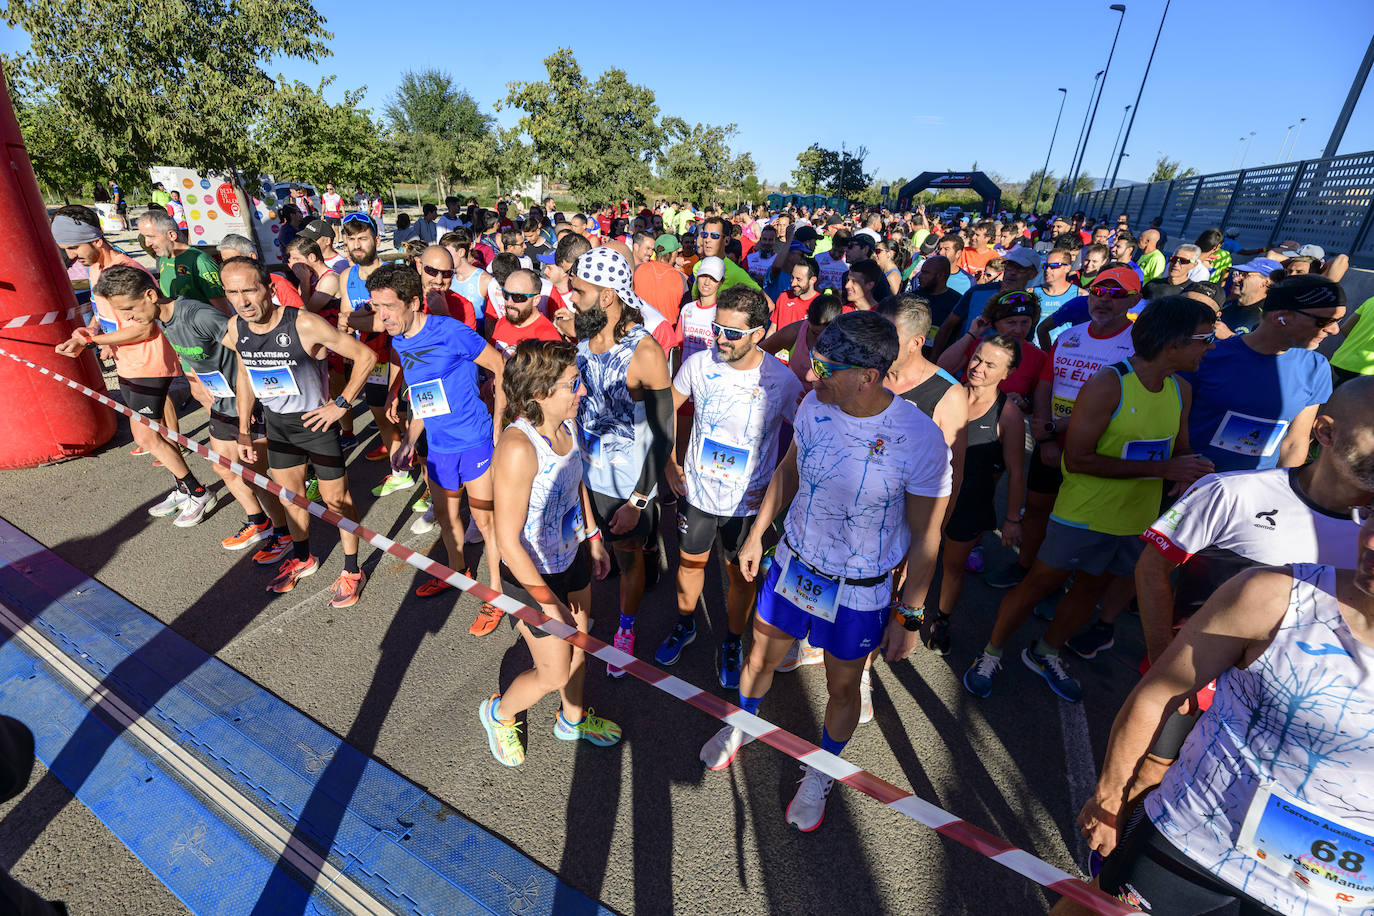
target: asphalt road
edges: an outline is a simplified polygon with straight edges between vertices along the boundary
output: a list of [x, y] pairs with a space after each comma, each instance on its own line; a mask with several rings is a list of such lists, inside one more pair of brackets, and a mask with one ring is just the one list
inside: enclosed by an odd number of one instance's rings
[[[313, 541], [324, 568], [289, 594], [268, 598], [263, 589], [271, 574], [217, 544], [241, 524], [242, 514], [202, 460], [191, 458], [195, 474], [222, 491], [219, 509], [200, 527], [184, 531], [145, 513], [168, 489], [171, 475], [130, 454], [126, 421], [115, 440], [91, 458], [0, 475], [0, 515], [205, 649], [398, 771], [614, 910], [629, 913], [829, 912], [936, 914], [1042, 912], [1054, 901], [1034, 884], [845, 787], [835, 787], [822, 828], [802, 835], [782, 817], [799, 775], [797, 764], [766, 745], [749, 745], [727, 773], [705, 772], [696, 754], [718, 723], [633, 678], [610, 682], [598, 661], [589, 666], [587, 703], [624, 727], [625, 740], [612, 750], [556, 741], [550, 733], [558, 701], [548, 697], [530, 711], [527, 763], [512, 771], [492, 761], [476, 713], [477, 705], [529, 663], [529, 655], [504, 624], [485, 638], [467, 634], [478, 603], [468, 596], [413, 597], [421, 573], [365, 546], [362, 561], [370, 580], [360, 604], [343, 612], [329, 608], [326, 590], [343, 562], [336, 538], [317, 521]], [[964, 691], [958, 678], [984, 643], [999, 595], [972, 575], [954, 625], [954, 650], [944, 659], [920, 647], [910, 661], [874, 670], [876, 719], [858, 730], [845, 758], [1075, 874], [1084, 855], [1072, 821], [1094, 778], [1114, 713], [1137, 679], [1133, 665], [1144, 651], [1135, 617], [1123, 617], [1114, 651], [1070, 664], [1086, 690], [1083, 705], [1065, 704], [1014, 658], [1045, 626], [1034, 619], [1014, 641], [991, 699], [979, 701]], [[20, 806], [23, 828], [0, 837], [0, 862], [40, 892], [69, 901], [75, 913], [173, 914], [185, 911], [160, 883], [70, 795], [36, 798], [33, 788], [0, 814]], [[810, 740], [818, 741], [824, 701], [823, 671], [815, 666], [779, 676], [760, 714]], [[369, 491], [385, 473], [357, 452], [349, 474], [364, 523], [417, 549], [430, 549], [438, 537], [410, 535], [412, 489], [376, 500]], [[715, 686], [714, 650], [725, 623], [720, 569], [711, 567], [707, 589], [708, 618], [674, 672], [697, 685]], [[638, 655], [648, 658], [674, 622], [674, 588], [668, 577], [647, 596], [640, 618]], [[596, 584], [593, 632], [608, 642], [617, 620], [615, 582]], [[205, 413], [183, 411], [182, 432], [204, 438]], [[989, 569], [1010, 558], [988, 539]], [[663, 525], [670, 556], [675, 548], [675, 526]]]

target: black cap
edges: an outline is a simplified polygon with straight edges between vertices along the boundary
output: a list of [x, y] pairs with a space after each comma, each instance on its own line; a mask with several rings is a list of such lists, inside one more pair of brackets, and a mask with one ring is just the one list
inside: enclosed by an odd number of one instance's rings
[[1345, 292], [1339, 284], [1323, 276], [1315, 274], [1299, 274], [1285, 279], [1269, 288], [1262, 307], [1265, 311], [1288, 310], [1302, 310], [1345, 307], [1346, 303]]
[[815, 241], [819, 239], [820, 235], [817, 230], [810, 226], [801, 226], [794, 231], [793, 239], [800, 242]]
[[842, 226], [844, 223], [844, 219], [838, 215], [832, 215], [826, 220], [825, 227], [836, 226]]
[[309, 222], [297, 232], [299, 237], [316, 240], [327, 237], [332, 240], [335, 234], [333, 228], [329, 223], [322, 219], [314, 219]]
[[1226, 295], [1224, 287], [1220, 284], [1209, 281], [1192, 281], [1182, 286], [1181, 293], [1200, 292], [1214, 301], [1218, 307], [1224, 306], [1226, 301]]

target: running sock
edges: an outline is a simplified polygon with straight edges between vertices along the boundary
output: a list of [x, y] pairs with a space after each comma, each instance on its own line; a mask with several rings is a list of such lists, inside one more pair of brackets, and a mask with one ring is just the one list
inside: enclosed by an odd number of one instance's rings
[[823, 726], [822, 736], [820, 745], [822, 749], [837, 756], [841, 754], [849, 740], [840, 741], [830, 736], [827, 729]]
[[343, 564], [344, 572], [351, 574], [356, 574], [359, 572], [358, 561], [358, 555], [356, 552], [352, 554], [345, 554]]
[[984, 648], [983, 653], [999, 659], [1003, 657], [1003, 649], [998, 648], [989, 643]]
[[274, 538], [289, 538], [289, 527], [284, 525], [282, 526], [273, 526], [272, 533]]
[[739, 696], [739, 705], [742, 710], [751, 714], [756, 714], [763, 699], [763, 696], [755, 697], [747, 697], [741, 693]]
[[187, 473], [182, 477], [176, 479], [177, 488], [183, 492], [195, 497], [202, 497], [205, 493], [205, 488], [199, 484], [192, 472], [188, 469]]
[[293, 558], [300, 561], [305, 562], [310, 559], [310, 545], [308, 539], [300, 541], [293, 541], [292, 546]]
[[1059, 649], [1051, 646], [1042, 639], [1038, 639], [1032, 652], [1044, 658], [1057, 657], [1059, 653]]
[[619, 616], [619, 626], [621, 630], [630, 631], [634, 630], [635, 616], [627, 615], [622, 612]]
[[263, 512], [259, 512], [251, 515], [248, 515], [246, 520], [248, 524], [256, 526], [264, 524], [267, 520], [266, 514]]
[[560, 706], [558, 713], [558, 717], [563, 724], [571, 728], [575, 728], [584, 719], [580, 718], [576, 721], [573, 721], [567, 718], [564, 714], [562, 707]]

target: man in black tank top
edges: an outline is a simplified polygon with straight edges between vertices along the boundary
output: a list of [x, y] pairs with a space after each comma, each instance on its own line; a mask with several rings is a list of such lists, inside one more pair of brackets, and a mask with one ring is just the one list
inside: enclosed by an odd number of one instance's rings
[[[257, 458], [249, 425], [255, 404], [261, 399], [266, 423], [269, 472], [275, 482], [297, 493], [305, 492], [307, 461], [314, 464], [324, 504], [338, 514], [356, 522], [337, 425], [363, 387], [375, 361], [372, 351], [322, 318], [303, 309], [277, 306], [272, 300], [269, 274], [261, 261], [235, 257], [224, 263], [220, 275], [237, 315], [230, 320], [223, 344], [239, 354], [239, 368], [235, 386], [239, 411], [238, 458], [249, 464]], [[309, 551], [310, 512], [288, 501], [283, 502], [294, 546], [267, 591], [278, 593], [290, 591], [299, 579], [316, 573], [320, 560]], [[358, 537], [340, 529], [345, 566], [331, 589], [333, 607], [347, 607], [356, 603], [366, 579], [358, 566]], [[324, 357], [331, 351], [353, 362], [351, 372], [342, 394], [330, 401]]]

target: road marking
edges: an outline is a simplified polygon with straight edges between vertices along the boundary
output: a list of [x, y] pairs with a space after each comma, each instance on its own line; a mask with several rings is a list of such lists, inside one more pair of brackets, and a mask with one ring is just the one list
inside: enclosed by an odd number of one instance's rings
[[[1059, 702], [1058, 708], [1066, 765], [1066, 773], [1071, 805], [1075, 818], [1096, 788], [1097, 778], [1085, 708], [1082, 703]], [[1078, 854], [1075, 860], [1081, 864], [1086, 863], [1089, 850], [1085, 838], [1076, 830], [1076, 820], [1074, 834]]]

